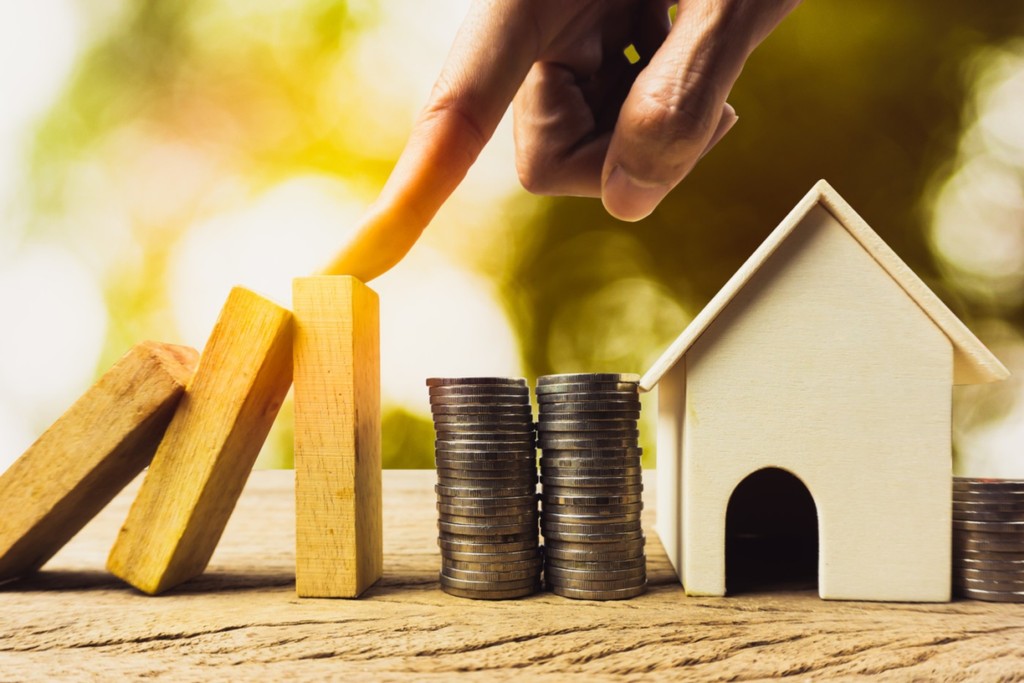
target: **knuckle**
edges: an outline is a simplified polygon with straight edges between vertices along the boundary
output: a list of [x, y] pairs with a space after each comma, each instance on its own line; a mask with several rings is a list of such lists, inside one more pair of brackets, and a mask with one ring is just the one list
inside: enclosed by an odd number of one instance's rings
[[697, 85], [697, 80], [702, 80], [700, 74], [688, 73], [681, 81], [671, 86], [647, 91], [641, 96], [635, 107], [637, 132], [642, 136], [668, 148], [688, 147], [707, 138], [712, 132], [713, 113], [718, 99], [710, 87]]

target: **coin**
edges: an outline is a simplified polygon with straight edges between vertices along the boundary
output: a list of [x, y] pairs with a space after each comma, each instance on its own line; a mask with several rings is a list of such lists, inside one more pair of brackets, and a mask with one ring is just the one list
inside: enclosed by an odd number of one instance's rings
[[435, 494], [452, 497], [464, 496], [474, 498], [493, 496], [495, 497], [535, 495], [535, 487], [533, 483], [514, 486], [508, 486], [498, 482], [482, 486], [472, 486], [465, 484], [452, 485], [448, 484], [435, 484]]
[[478, 580], [457, 578], [441, 572], [439, 578], [442, 585], [467, 590], [493, 590], [521, 588], [539, 584], [539, 578], [531, 577], [505, 581], [499, 580]]
[[529, 387], [520, 385], [448, 385], [450, 386], [433, 387], [429, 388], [428, 395], [432, 397], [479, 396], [489, 399], [493, 397], [505, 400], [507, 396], [524, 397], [529, 397]]
[[953, 521], [953, 528], [969, 531], [1012, 534], [1019, 535], [1022, 541], [1024, 541], [1024, 522], [996, 522], [966, 521], [955, 519]]
[[623, 392], [631, 393], [635, 395], [639, 393], [638, 384], [626, 382], [596, 382], [569, 382], [538, 384], [535, 390], [537, 395], [562, 393]]
[[545, 493], [540, 496], [541, 503], [571, 507], [587, 508], [642, 503], [642, 494], [595, 496], [578, 495], [572, 496], [558, 496]]
[[597, 488], [614, 490], [621, 486], [642, 486], [642, 476], [637, 475], [633, 476], [611, 477], [560, 477], [546, 476], [541, 479], [545, 487], [550, 486], [577, 489], [592, 489]]
[[485, 517], [502, 516], [506, 514], [522, 514], [528, 511], [537, 511], [536, 501], [532, 500], [518, 505], [510, 504], [503, 499], [490, 499], [489, 505], [464, 505], [459, 499], [457, 504], [452, 504], [439, 501], [435, 504], [439, 513], [473, 517], [481, 516]]
[[1022, 496], [1019, 502], [991, 502], [983, 500], [968, 502], [953, 501], [953, 512], [954, 516], [961, 512], [1009, 512], [1011, 513], [1024, 512], [1024, 496]]
[[562, 597], [587, 600], [601, 601], [627, 599], [639, 596], [646, 592], [647, 584], [644, 584], [629, 588], [614, 590], [590, 590], [556, 586], [551, 587], [552, 592]]
[[537, 386], [541, 386], [549, 384], [572, 383], [583, 382], [581, 383], [598, 382], [626, 382], [638, 384], [640, 380], [640, 375], [631, 373], [566, 373], [562, 374], [553, 374], [541, 376], [537, 380]]
[[[640, 530], [628, 532], [600, 533], [582, 533], [566, 532], [544, 529], [543, 534], [546, 542], [550, 542], [595, 543], [615, 543], [643, 538], [643, 532]], [[551, 543], [552, 548], [557, 547], [557, 543]]]
[[[582, 416], [589, 413], [606, 413], [613, 412], [638, 413], [641, 409], [641, 401], [620, 396], [619, 398], [609, 400], [599, 399], [592, 397], [588, 400], [556, 402], [543, 402], [538, 404], [541, 416], [567, 413]], [[574, 394], [570, 396], [579, 396], [579, 394]], [[585, 419], [580, 417], [574, 419]]]
[[593, 571], [601, 571], [605, 569], [612, 570], [646, 567], [646, 556], [642, 554], [638, 556], [620, 560], [611, 560], [607, 559], [584, 561], [563, 559], [555, 557], [551, 557], [545, 558], [546, 565], [550, 567], [556, 567], [566, 569], [573, 569]]
[[635, 484], [628, 486], [618, 486], [612, 485], [601, 487], [558, 486], [542, 479], [541, 482], [543, 490], [541, 496], [547, 496], [560, 497], [632, 495], [638, 496], [642, 494], [643, 484]]
[[1020, 552], [992, 552], [962, 547], [957, 547], [954, 560], [964, 562], [994, 562], [1017, 563], [1024, 563], [1024, 549]]
[[993, 602], [1020, 603], [1024, 603], [1024, 591], [1000, 591], [984, 590], [966, 587], [959, 587], [957, 592], [964, 597], [979, 600]]
[[639, 515], [643, 509], [643, 503], [615, 504], [592, 506], [571, 506], [546, 503], [542, 502], [541, 508], [545, 514], [566, 515], [576, 518], [586, 519], [591, 517], [602, 518], [629, 515]]
[[1024, 480], [985, 478], [975, 478], [953, 477], [953, 491], [973, 491], [977, 490], [1007, 492], [1024, 492]]
[[486, 582], [490, 584], [505, 583], [527, 580], [538, 580], [541, 573], [541, 564], [537, 562], [534, 566], [512, 571], [483, 571], [459, 569], [446, 564], [442, 566], [441, 573], [442, 577], [464, 581]]
[[542, 420], [536, 425], [539, 432], [580, 432], [603, 431], [611, 430], [616, 431], [626, 430], [634, 432], [637, 428], [637, 421], [625, 419], [608, 419], [604, 420], [582, 419], [567, 419], [563, 420]]
[[1024, 510], [1016, 511], [974, 511], [954, 510], [953, 515], [954, 521], [1006, 522], [1024, 522]]
[[500, 526], [523, 526], [536, 524], [539, 518], [538, 512], [534, 511], [515, 513], [510, 511], [504, 515], [494, 516], [464, 516], [441, 512], [439, 519], [450, 523], [491, 527]]
[[981, 590], [994, 591], [1024, 592], [1024, 581], [984, 579], [974, 579], [966, 577], [954, 576], [953, 581], [954, 585], [958, 587]]
[[589, 439], [572, 439], [550, 438], [542, 436], [538, 440], [538, 446], [545, 449], [551, 448], [560, 449], [599, 449], [636, 447], [636, 438], [606, 439], [597, 438]]
[[558, 478], [569, 477], [600, 478], [609, 477], [638, 476], [642, 476], [642, 469], [638, 466], [631, 467], [629, 466], [601, 468], [579, 467], [555, 467], [545, 466], [543, 462], [541, 465], [541, 474], [544, 476], [550, 476]]
[[[636, 440], [639, 436], [639, 430], [635, 426], [625, 429], [609, 429], [597, 431], [545, 431], [539, 426], [537, 436], [538, 440], [543, 440], [547, 441], [556, 440], [576, 440], [605, 439], [631, 439]], [[543, 426], [543, 422], [538, 424]]]
[[636, 447], [623, 448], [579, 450], [571, 449], [564, 450], [558, 449], [545, 449], [541, 456], [551, 464], [556, 464], [560, 460], [568, 460], [571, 464], [578, 461], [589, 460], [602, 460], [607, 459], [626, 460], [632, 458], [639, 458], [643, 453], [642, 448]]
[[472, 524], [448, 522], [439, 518], [438, 527], [441, 532], [461, 536], [482, 536], [508, 538], [519, 540], [518, 538], [537, 533], [537, 524], [533, 522], [504, 525]]
[[960, 566], [955, 568], [954, 575], [963, 578], [977, 580], [988, 580], [1000, 582], [1011, 582], [1024, 583], [1024, 573], [1019, 568], [1015, 568], [1006, 570], [1000, 570], [992, 568], [984, 568], [964, 567]]
[[618, 543], [604, 543], [600, 544], [586, 543], [562, 543], [545, 548], [545, 560], [584, 562], [590, 563], [595, 562], [600, 563], [626, 561], [642, 556], [644, 552], [645, 542], [644, 537], [637, 540]]
[[597, 403], [613, 401], [632, 402], [639, 402], [637, 391], [603, 391], [601, 392], [580, 392], [572, 393], [540, 394], [536, 395], [537, 405], [564, 403]]
[[433, 423], [438, 424], [453, 424], [461, 426], [488, 425], [502, 426], [506, 425], [533, 428], [532, 414], [528, 417], [519, 413], [511, 414], [489, 414], [457, 413], [451, 414], [443, 413], [432, 415]]
[[507, 551], [490, 553], [478, 552], [466, 552], [448, 549], [442, 554], [442, 561], [463, 562], [469, 564], [496, 564], [505, 563], [514, 564], [519, 562], [543, 560], [543, 553], [539, 547], [516, 551]]
[[450, 377], [442, 378], [434, 377], [426, 379], [426, 386], [431, 387], [466, 385], [511, 385], [528, 386], [526, 378], [497, 377]]
[[449, 586], [442, 585], [442, 591], [455, 597], [471, 599], [490, 600], [501, 600], [527, 597], [534, 594], [540, 590], [539, 582], [535, 585], [523, 588], [495, 590], [464, 590]]
[[462, 536], [452, 536], [443, 534], [438, 537], [438, 544], [443, 552], [501, 554], [508, 553], [510, 557], [514, 554], [525, 551], [538, 552], [537, 536], [533, 533], [524, 538], [510, 541], [494, 542]]
[[446, 414], [455, 415], [499, 415], [510, 417], [532, 418], [532, 406], [528, 404], [484, 404], [480, 403], [472, 404], [464, 404], [439, 403], [430, 405], [433, 416]]
[[587, 534], [593, 533], [602, 534], [609, 534], [623, 532], [641, 531], [641, 521], [638, 519], [630, 521], [620, 522], [565, 521], [565, 517], [549, 514], [542, 515], [541, 527], [544, 532]]

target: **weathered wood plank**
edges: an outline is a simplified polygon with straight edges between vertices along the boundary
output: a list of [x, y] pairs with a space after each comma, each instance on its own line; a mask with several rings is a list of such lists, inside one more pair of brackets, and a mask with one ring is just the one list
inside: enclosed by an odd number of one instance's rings
[[40, 567], [148, 465], [198, 362], [198, 353], [192, 348], [154, 342], [142, 342], [133, 347], [116, 363], [14, 462], [0, 479], [0, 581], [22, 576]]
[[357, 597], [380, 578], [382, 569], [381, 442], [379, 307], [377, 293], [354, 278], [345, 276], [296, 278], [293, 288], [293, 309], [295, 317], [294, 377], [296, 524], [296, 592], [301, 597]]
[[[295, 598], [292, 472], [253, 472], [207, 572], [157, 600], [142, 597], [102, 571], [104, 553], [114, 538], [137, 484], [125, 491], [37, 575], [0, 592], [0, 679], [109, 679], [115, 676], [161, 676], [187, 678], [320, 680], [353, 677], [376, 680], [415, 679], [445, 681], [457, 675], [470, 680], [530, 679], [541, 681], [632, 679], [673, 680], [748, 680], [788, 674], [806, 678], [876, 676], [882, 680], [1020, 680], [1024, 665], [1024, 606], [963, 601], [932, 605], [821, 602], [812, 592], [708, 598], [685, 598], [654, 533], [648, 536], [650, 593], [622, 603], [578, 602], [543, 593], [517, 602], [488, 603], [454, 598], [439, 591], [432, 471], [384, 471], [384, 577], [358, 601], [300, 600]], [[654, 495], [647, 496], [647, 524], [653, 519]]]
[[160, 593], [203, 572], [218, 542], [263, 443], [292, 381], [292, 316], [289, 311], [239, 286], [231, 291], [207, 343], [195, 375], [158, 448], [142, 486], [110, 554], [107, 569], [140, 590], [152, 594]]

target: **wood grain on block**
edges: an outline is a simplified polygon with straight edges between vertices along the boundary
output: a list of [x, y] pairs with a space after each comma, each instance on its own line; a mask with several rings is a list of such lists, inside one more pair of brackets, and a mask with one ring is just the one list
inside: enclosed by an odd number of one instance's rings
[[194, 378], [168, 428], [108, 560], [108, 570], [145, 593], [157, 594], [203, 572], [214, 550], [291, 383], [292, 317], [289, 311], [245, 289], [237, 286], [231, 293], [207, 343]]
[[149, 463], [196, 366], [199, 354], [192, 348], [146, 341], [133, 347], [82, 396], [0, 477], [0, 581], [20, 577], [41, 567]]
[[296, 318], [295, 363], [296, 577], [296, 590], [300, 597], [356, 597], [381, 577], [383, 561], [382, 536], [379, 326], [378, 298], [375, 292], [353, 277], [305, 277], [294, 280], [294, 309]]

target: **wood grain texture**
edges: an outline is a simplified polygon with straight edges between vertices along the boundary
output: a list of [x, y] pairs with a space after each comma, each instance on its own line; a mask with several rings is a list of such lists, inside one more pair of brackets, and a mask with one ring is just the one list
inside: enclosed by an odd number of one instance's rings
[[0, 582], [32, 572], [47, 561], [149, 463], [199, 360], [194, 348], [145, 341], [133, 347], [84, 394], [0, 477]]
[[203, 573], [292, 381], [292, 317], [289, 311], [239, 286], [230, 294], [204, 350], [199, 367], [165, 434], [108, 559], [108, 570], [145, 593], [156, 594]]
[[[463, 680], [599, 681], [614, 680], [731, 681], [793, 676], [800, 680], [831, 678], [882, 680], [1021, 681], [1024, 668], [1024, 606], [963, 601], [930, 605], [824, 602], [811, 592], [749, 595], [735, 598], [689, 598], [684, 595], [654, 534], [648, 536], [650, 592], [622, 603], [580, 602], [542, 593], [524, 600], [494, 603], [462, 600], [439, 590], [433, 471], [384, 471], [384, 577], [357, 601], [297, 600], [294, 591], [294, 500], [291, 471], [254, 471], [206, 574], [156, 600], [145, 598], [102, 571], [103, 559], [129, 506], [135, 486], [118, 497], [41, 572], [0, 592], [0, 679], [26, 681], [63, 679], [102, 680], [150, 677], [177, 680]], [[656, 507], [653, 477], [648, 477], [646, 524]]]
[[353, 277], [300, 277], [293, 282], [295, 323], [294, 379], [296, 502], [296, 590], [299, 597], [357, 597], [382, 576], [381, 433], [379, 334], [379, 309], [377, 293]]
[[[726, 515], [731, 495], [745, 477], [765, 467], [781, 468], [799, 477], [815, 500], [819, 525], [819, 585], [822, 598], [913, 601], [949, 600], [951, 564], [951, 429], [953, 353], [950, 340], [826, 209], [815, 206], [686, 353], [682, 465], [682, 580], [688, 594], [723, 595], [726, 589]], [[660, 457], [673, 457], [672, 451], [659, 451]], [[766, 512], [774, 503], [763, 501]]]

